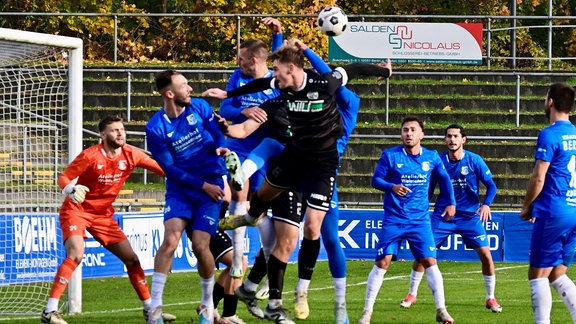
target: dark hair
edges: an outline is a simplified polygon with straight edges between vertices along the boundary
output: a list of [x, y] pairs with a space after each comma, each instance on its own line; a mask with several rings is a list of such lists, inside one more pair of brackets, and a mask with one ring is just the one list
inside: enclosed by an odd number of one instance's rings
[[422, 130], [424, 130], [424, 126], [423, 124], [417, 117], [413, 116], [408, 116], [404, 118], [401, 124], [401, 126], [405, 126], [403, 125], [409, 122], [414, 122], [414, 121], [418, 123]]
[[573, 109], [575, 97], [575, 91], [573, 87], [565, 83], [556, 83], [551, 85], [548, 91], [547, 97], [553, 100], [554, 106], [559, 112], [570, 113]]
[[117, 115], [110, 115], [105, 117], [99, 122], [98, 127], [99, 132], [100, 132], [104, 131], [109, 124], [116, 122], [123, 122], [123, 118], [121, 116]]
[[261, 40], [256, 39], [252, 39], [244, 42], [240, 44], [240, 49], [245, 49], [248, 54], [249, 54], [250, 58], [255, 57], [260, 57], [265, 59], [269, 55], [267, 47], [265, 43]]
[[294, 47], [288, 46], [284, 46], [279, 49], [270, 55], [269, 58], [273, 61], [277, 60], [281, 63], [290, 63], [300, 68], [304, 68], [304, 64], [305, 60], [304, 55], [300, 50]]
[[464, 129], [461, 125], [457, 124], [452, 124], [447, 127], [446, 127], [444, 135], [446, 136], [449, 129], [456, 129], [460, 130], [460, 132], [463, 138], [467, 136], [466, 135]]
[[172, 77], [176, 75], [181, 75], [181, 73], [176, 71], [172, 69], [168, 69], [163, 71], [159, 72], [155, 75], [155, 80], [156, 88], [159, 92], [163, 92], [164, 89], [172, 84]]

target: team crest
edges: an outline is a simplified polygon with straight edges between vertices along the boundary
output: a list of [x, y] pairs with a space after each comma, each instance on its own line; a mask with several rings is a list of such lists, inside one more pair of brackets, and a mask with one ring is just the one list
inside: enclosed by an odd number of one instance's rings
[[424, 161], [422, 164], [422, 170], [427, 172], [428, 171], [430, 170], [430, 163], [428, 161]]
[[461, 174], [463, 175], [467, 175], [469, 174], [469, 170], [468, 166], [463, 166], [461, 170]]
[[127, 168], [127, 161], [125, 160], [120, 160], [118, 166], [119, 169], [122, 170], [126, 170]]
[[307, 94], [307, 98], [311, 100], [317, 100], [319, 97], [319, 93], [317, 92], [308, 92]]
[[187, 117], [187, 118], [189, 125], [195, 125], [197, 122], [197, 120], [193, 114], [188, 116]]

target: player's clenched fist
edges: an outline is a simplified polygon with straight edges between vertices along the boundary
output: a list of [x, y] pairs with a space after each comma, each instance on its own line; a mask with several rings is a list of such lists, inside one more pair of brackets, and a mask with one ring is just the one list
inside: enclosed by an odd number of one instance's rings
[[70, 199], [71, 200], [76, 203], [81, 204], [85, 199], [86, 193], [90, 191], [88, 187], [79, 184], [75, 185], [69, 184], [64, 188], [63, 193], [68, 195]]

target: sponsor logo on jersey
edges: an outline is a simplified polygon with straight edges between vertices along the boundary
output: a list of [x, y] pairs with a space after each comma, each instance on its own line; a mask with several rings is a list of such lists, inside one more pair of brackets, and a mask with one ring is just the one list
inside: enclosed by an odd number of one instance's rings
[[399, 169], [403, 167], [403, 164], [396, 164], [396, 167]]
[[307, 98], [311, 100], [317, 100], [319, 97], [319, 93], [317, 92], [308, 92], [307, 94]]
[[167, 135], [168, 138], [171, 138], [173, 136], [174, 132], [172, 131], [173, 132], [169, 132]]
[[195, 125], [197, 122], [197, 120], [193, 114], [192, 114], [188, 116], [187, 117], [187, 118], [189, 125]]
[[292, 102], [288, 101], [287, 104], [289, 111], [296, 112], [314, 112], [321, 111], [323, 106], [323, 100], [316, 100], [314, 101], [296, 101]]
[[102, 169], [105, 165], [103, 164], [98, 164], [97, 167], [98, 170]]
[[424, 161], [422, 164], [422, 170], [425, 171], [429, 171], [430, 169], [430, 163], [428, 161]]

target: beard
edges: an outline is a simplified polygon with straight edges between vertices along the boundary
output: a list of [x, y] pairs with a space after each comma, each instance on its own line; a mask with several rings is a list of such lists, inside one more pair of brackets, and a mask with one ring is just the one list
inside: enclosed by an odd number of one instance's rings
[[183, 107], [185, 107], [190, 104], [190, 98], [188, 98], [190, 97], [186, 98], [186, 100], [184, 100], [176, 99], [175, 102], [178, 106]]
[[106, 141], [107, 145], [112, 148], [115, 149], [119, 148], [125, 145], [125, 140], [122, 140], [122, 142], [118, 142], [115, 138], [113, 139], [107, 138]]

